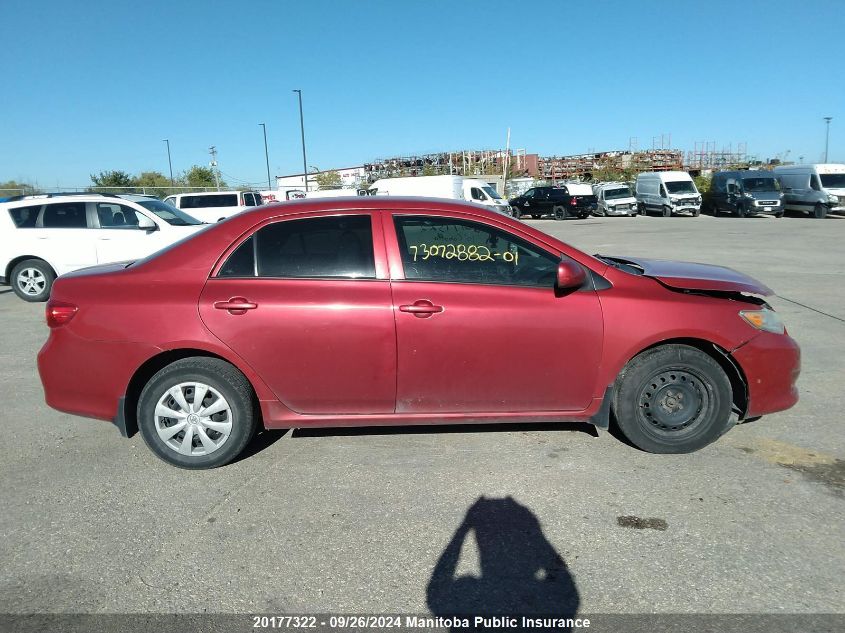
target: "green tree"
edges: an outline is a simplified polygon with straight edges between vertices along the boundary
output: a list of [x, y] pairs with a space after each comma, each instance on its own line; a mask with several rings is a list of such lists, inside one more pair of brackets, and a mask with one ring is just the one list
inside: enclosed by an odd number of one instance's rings
[[320, 189], [328, 189], [339, 188], [342, 184], [342, 179], [340, 175], [337, 171], [328, 171], [314, 174], [313, 181], [317, 183]]
[[[179, 181], [179, 185], [187, 187], [197, 188], [195, 187], [214, 188], [216, 185], [214, 172], [211, 168], [197, 165], [194, 165], [180, 176]], [[226, 183], [220, 178], [219, 186], [223, 189], [227, 187]]]
[[5, 182], [0, 182], [0, 197], [10, 197], [20, 195], [32, 195], [40, 192], [41, 191], [34, 186], [27, 183], [18, 182], [14, 180], [10, 180]]
[[102, 171], [98, 174], [91, 174], [90, 176], [93, 186], [88, 189], [102, 193], [122, 193], [131, 191], [134, 184], [134, 179], [126, 172], [119, 170], [113, 170], [111, 171]]
[[146, 171], [139, 174], [133, 178], [133, 182], [136, 187], [142, 188], [137, 192], [155, 196], [162, 198], [175, 191], [167, 188], [171, 187], [171, 180], [160, 172], [154, 171]]
[[708, 175], [700, 175], [693, 178], [697, 189], [703, 195], [709, 192], [712, 179], [712, 176]]

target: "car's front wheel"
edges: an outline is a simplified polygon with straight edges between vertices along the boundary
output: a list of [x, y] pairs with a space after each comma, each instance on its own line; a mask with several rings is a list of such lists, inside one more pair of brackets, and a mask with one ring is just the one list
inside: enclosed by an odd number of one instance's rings
[[18, 263], [11, 272], [11, 281], [14, 292], [22, 299], [28, 302], [43, 302], [49, 298], [52, 285], [55, 279], [55, 274], [52, 269], [45, 261], [38, 259], [30, 259]]
[[567, 211], [565, 206], [557, 205], [553, 207], [553, 216], [555, 220], [563, 220], [567, 219], [568, 215]]
[[143, 389], [138, 402], [137, 415], [139, 429], [146, 443], [158, 457], [175, 466], [188, 469], [206, 469], [225, 465], [237, 457], [250, 441], [257, 427], [257, 418], [251, 386], [242, 373], [230, 364], [217, 358], [193, 357], [177, 361], [163, 368], [152, 377]]
[[686, 453], [695, 451], [718, 439], [732, 425], [732, 391], [730, 381], [722, 368], [712, 357], [693, 347], [673, 344], [661, 346], [645, 352], [631, 360], [617, 378], [612, 406], [619, 429], [631, 443], [643, 450], [654, 453]]

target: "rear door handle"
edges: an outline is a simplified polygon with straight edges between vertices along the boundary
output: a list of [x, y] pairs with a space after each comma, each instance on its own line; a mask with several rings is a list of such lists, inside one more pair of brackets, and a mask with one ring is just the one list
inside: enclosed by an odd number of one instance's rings
[[256, 309], [258, 305], [242, 297], [233, 297], [226, 301], [219, 301], [214, 303], [213, 305], [215, 309], [226, 310], [233, 314], [243, 314], [248, 310]]
[[412, 304], [399, 306], [400, 311], [413, 314], [419, 318], [430, 318], [433, 314], [443, 312], [444, 310], [443, 306], [435, 305], [431, 302], [427, 300], [417, 300]]

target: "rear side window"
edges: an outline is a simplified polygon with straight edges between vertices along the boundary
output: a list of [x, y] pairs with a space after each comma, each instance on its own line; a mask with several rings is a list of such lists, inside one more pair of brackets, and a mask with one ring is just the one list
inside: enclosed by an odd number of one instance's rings
[[234, 207], [238, 206], [238, 193], [218, 195], [198, 195], [184, 196], [181, 201], [181, 209], [201, 208], [218, 207]]
[[67, 203], [46, 204], [43, 214], [42, 225], [45, 228], [87, 228], [86, 211], [86, 203], [82, 202]]
[[375, 278], [375, 271], [371, 221], [369, 216], [344, 216], [281, 221], [264, 227], [235, 250], [219, 271], [220, 277], [249, 277], [254, 276], [280, 278]]
[[454, 218], [440, 218], [424, 216], [396, 216], [395, 221], [406, 280], [483, 284], [552, 287], [555, 281], [559, 258], [503, 230], [476, 222]]
[[35, 228], [38, 214], [42, 205], [34, 205], [36, 206], [20, 207], [9, 209], [9, 213], [14, 223], [17, 228]]

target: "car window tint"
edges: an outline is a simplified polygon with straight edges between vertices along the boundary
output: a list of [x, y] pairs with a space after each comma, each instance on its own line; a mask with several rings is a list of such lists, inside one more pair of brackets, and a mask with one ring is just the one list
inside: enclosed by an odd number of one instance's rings
[[252, 277], [256, 275], [255, 264], [255, 251], [254, 247], [255, 241], [253, 235], [244, 242], [232, 253], [218, 272], [218, 276], [223, 277]]
[[36, 205], [34, 206], [20, 207], [9, 209], [9, 213], [13, 221], [17, 228], [35, 228], [38, 215], [41, 205]]
[[396, 216], [395, 221], [405, 276], [409, 280], [550, 287], [554, 286], [559, 258], [503, 230], [475, 222], [460, 219], [419, 216]]
[[473, 200], [484, 200], [486, 199], [484, 195], [481, 190], [481, 189], [474, 187], [472, 188], [471, 189], [471, 196]]
[[86, 211], [86, 202], [73, 202], [71, 203], [59, 203], [46, 205], [43, 213], [42, 226], [45, 228], [87, 228]]
[[264, 227], [256, 233], [257, 274], [264, 277], [303, 278], [326, 277], [353, 278], [375, 278], [375, 271], [371, 222], [369, 216], [342, 216], [281, 221]]
[[180, 208], [186, 209], [216, 207], [234, 207], [238, 206], [238, 193], [221, 195], [189, 195], [182, 198]]
[[96, 203], [96, 209], [101, 229], [134, 229], [138, 227], [139, 223], [139, 217], [136, 211], [128, 206], [112, 203]]

